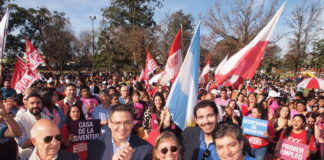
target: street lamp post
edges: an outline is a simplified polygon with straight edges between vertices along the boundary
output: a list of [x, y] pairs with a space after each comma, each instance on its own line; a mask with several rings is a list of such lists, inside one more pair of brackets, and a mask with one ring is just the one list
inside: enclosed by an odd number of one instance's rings
[[95, 41], [94, 43], [95, 39], [94, 41], [95, 37], [94, 32], [94, 21], [96, 18], [96, 16], [91, 17], [93, 16], [89, 16], [89, 17], [92, 22], [92, 39], [93, 37], [92, 41], [93, 39], [92, 43], [92, 47], [93, 55], [95, 55]]

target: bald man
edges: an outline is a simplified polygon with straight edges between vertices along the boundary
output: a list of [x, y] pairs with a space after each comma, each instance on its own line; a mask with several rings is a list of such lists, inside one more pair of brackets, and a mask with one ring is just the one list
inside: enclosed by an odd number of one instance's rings
[[29, 159], [30, 160], [77, 160], [80, 158], [76, 154], [60, 150], [60, 141], [62, 140], [63, 136], [61, 135], [59, 130], [56, 124], [51, 121], [47, 119], [41, 119], [36, 122], [33, 126], [31, 130], [31, 141], [35, 147]]

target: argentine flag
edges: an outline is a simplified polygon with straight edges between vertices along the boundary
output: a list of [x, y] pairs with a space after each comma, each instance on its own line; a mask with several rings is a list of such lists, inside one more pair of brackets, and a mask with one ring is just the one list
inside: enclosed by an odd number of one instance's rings
[[191, 126], [194, 122], [193, 109], [197, 102], [198, 91], [200, 54], [200, 22], [196, 29], [195, 33], [193, 37], [186, 56], [182, 65], [179, 73], [171, 89], [166, 105], [169, 109], [172, 116], [173, 121], [183, 130], [184, 130], [186, 126]]

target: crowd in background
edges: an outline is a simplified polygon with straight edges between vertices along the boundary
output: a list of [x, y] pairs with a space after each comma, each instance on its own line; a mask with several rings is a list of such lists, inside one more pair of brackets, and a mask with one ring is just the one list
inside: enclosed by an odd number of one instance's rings
[[[319, 159], [324, 156], [324, 90], [307, 90], [296, 88], [295, 80], [288, 79], [275, 81], [263, 78], [257, 78], [243, 83], [235, 88], [231, 86], [220, 86], [213, 88], [209, 88], [210, 84], [201, 84], [198, 93], [198, 103], [195, 107], [194, 111], [197, 133], [203, 133], [194, 138], [196, 130], [183, 131], [173, 122], [171, 114], [165, 104], [169, 94], [171, 85], [163, 86], [156, 84], [148, 85], [143, 81], [137, 81], [135, 77], [130, 74], [106, 73], [108, 74], [94, 74], [90, 76], [80, 75], [70, 75], [48, 76], [46, 81], [38, 81], [29, 88], [22, 94], [17, 94], [15, 90], [10, 87], [10, 80], [5, 79], [0, 90], [3, 105], [0, 109], [0, 159], [29, 159], [35, 151], [36, 141], [33, 141], [31, 131], [35, 122], [44, 118], [56, 124], [62, 136], [54, 136], [59, 142], [60, 149], [78, 155], [80, 159], [102, 159], [93, 153], [100, 152], [92, 149], [102, 144], [98, 142], [73, 142], [73, 134], [71, 134], [71, 125], [74, 121], [90, 119], [99, 119], [101, 127], [101, 136], [109, 135], [113, 137], [113, 152], [110, 159], [133, 159], [140, 150], [150, 152], [150, 157], [138, 157], [138, 159], [163, 159], [169, 156], [175, 159], [221, 159], [234, 153], [222, 155], [221, 148], [215, 140], [228, 132], [221, 133], [217, 132], [218, 125], [223, 130], [236, 131], [240, 143], [244, 141], [243, 153], [247, 157], [258, 159], [276, 159], [275, 154], [278, 142], [284, 138], [298, 143], [309, 144], [308, 159]], [[232, 124], [241, 128], [244, 115], [259, 119], [268, 120], [268, 126], [264, 138], [245, 134], [244, 138], [240, 137], [239, 130], [231, 129]], [[130, 147], [117, 147], [120, 145], [114, 140], [120, 126], [130, 129], [126, 139], [129, 142], [133, 140], [129, 134], [138, 136], [141, 140], [134, 139], [139, 144], [154, 147], [149, 151], [150, 147], [138, 149]], [[130, 120], [121, 122], [115, 121], [118, 113], [123, 111], [129, 112], [131, 116]], [[212, 109], [211, 114], [207, 115], [208, 111], [200, 113], [207, 105]], [[199, 148], [197, 152], [190, 148], [196, 145]]]

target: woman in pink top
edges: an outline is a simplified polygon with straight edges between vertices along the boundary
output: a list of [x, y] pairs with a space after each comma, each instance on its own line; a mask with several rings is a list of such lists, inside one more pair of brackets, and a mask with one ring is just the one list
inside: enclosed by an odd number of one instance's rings
[[56, 106], [56, 102], [58, 101], [58, 96], [55, 89], [53, 88], [44, 88], [43, 90], [42, 88], [40, 95], [42, 99], [43, 106], [43, 113], [44, 113], [49, 117], [50, 117], [53, 122], [58, 125], [59, 129], [60, 128], [64, 125], [65, 121], [65, 116], [63, 111], [60, 107]]

